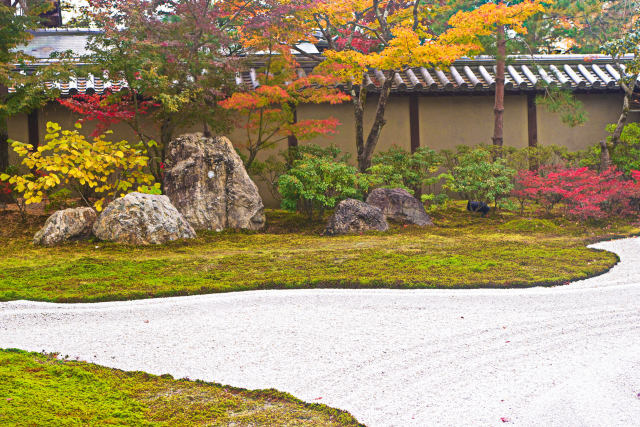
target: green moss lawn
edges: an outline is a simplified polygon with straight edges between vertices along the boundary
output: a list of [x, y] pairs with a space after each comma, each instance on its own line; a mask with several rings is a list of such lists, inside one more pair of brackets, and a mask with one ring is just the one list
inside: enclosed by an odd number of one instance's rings
[[536, 219], [503, 212], [484, 218], [466, 212], [462, 203], [453, 207], [434, 214], [435, 227], [427, 228], [393, 226], [389, 232], [337, 237], [321, 237], [322, 222], [307, 224], [300, 216], [279, 211], [267, 211], [268, 226], [265, 231], [256, 233], [241, 232], [203, 233], [196, 240], [149, 247], [132, 247], [95, 241], [69, 244], [58, 248], [39, 248], [31, 245], [31, 238], [46, 217], [31, 216], [27, 224], [21, 224], [13, 214], [0, 214], [2, 235], [0, 239], [0, 301], [23, 299], [64, 302], [99, 301], [263, 289], [330, 287], [427, 288], [524, 287], [539, 285], [555, 285], [603, 273], [617, 262], [615, 254], [587, 249], [586, 245], [596, 240], [637, 234], [640, 229], [629, 222], [582, 224], [559, 219]]
[[140, 372], [126, 372], [81, 362], [59, 360], [53, 356], [14, 350], [0, 350], [0, 425], [31, 426], [118, 425], [142, 426], [211, 425], [354, 426], [360, 425], [349, 413], [318, 404], [304, 403], [287, 394], [273, 390], [251, 391], [197, 381], [175, 380], [169, 376], [156, 376]]

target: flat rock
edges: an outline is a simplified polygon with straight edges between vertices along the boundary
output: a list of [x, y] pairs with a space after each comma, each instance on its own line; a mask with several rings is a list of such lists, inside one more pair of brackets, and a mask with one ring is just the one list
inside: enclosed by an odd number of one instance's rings
[[324, 231], [324, 235], [335, 235], [369, 231], [387, 231], [389, 227], [382, 210], [359, 200], [351, 199], [346, 199], [337, 205], [331, 218], [330, 218]]
[[171, 203], [168, 197], [163, 195], [153, 195], [134, 192], [111, 202], [100, 215], [93, 226], [93, 231], [96, 237], [103, 240], [136, 245], [161, 244], [172, 240], [196, 238], [195, 231], [182, 215]]
[[214, 230], [219, 231], [227, 228], [257, 230], [263, 228], [265, 224], [264, 206], [257, 187], [246, 172], [242, 160], [227, 137], [206, 138], [201, 133], [183, 135], [170, 142], [167, 149], [163, 182], [164, 191], [176, 208], [180, 211], [195, 230]]
[[33, 241], [34, 245], [49, 246], [55, 246], [67, 242], [87, 239], [91, 237], [92, 233], [92, 228], [97, 217], [96, 211], [89, 207], [81, 207], [77, 208], [60, 210], [53, 213], [46, 221], [44, 225], [35, 235]]
[[367, 198], [366, 202], [381, 209], [387, 218], [394, 221], [406, 224], [413, 224], [421, 226], [432, 226], [433, 222], [425, 210], [424, 205], [404, 189], [398, 188], [393, 189], [379, 188], [372, 191]]

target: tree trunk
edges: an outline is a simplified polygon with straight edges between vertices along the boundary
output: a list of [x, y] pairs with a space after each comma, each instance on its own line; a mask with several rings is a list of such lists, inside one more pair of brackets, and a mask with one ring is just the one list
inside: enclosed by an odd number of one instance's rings
[[[4, 172], [9, 165], [9, 155], [8, 132], [8, 121], [6, 116], [0, 115], [0, 172]], [[5, 86], [0, 84], [0, 105], [4, 105], [6, 101], [8, 94], [8, 88]]]
[[9, 164], [9, 155], [8, 132], [7, 118], [0, 117], [0, 172], [4, 172], [8, 168]]
[[529, 171], [537, 171], [539, 167], [538, 142], [537, 119], [537, 114], [536, 97], [535, 93], [527, 94], [527, 103], [528, 135], [529, 159]]
[[506, 45], [505, 32], [505, 26], [501, 25], [497, 27], [497, 56], [495, 97], [494, 114], [495, 118], [494, 127], [493, 144], [496, 146], [502, 147], [504, 142], [503, 135], [504, 92], [505, 78]]
[[[295, 161], [295, 156], [297, 156], [297, 150], [299, 143], [298, 139], [295, 135], [291, 134], [287, 138], [287, 142], [288, 148], [287, 152], [288, 160], [289, 164], [293, 164], [294, 159]], [[297, 110], [295, 104], [289, 104], [292, 112], [292, 119], [290, 124], [294, 124], [297, 123]]]
[[614, 131], [611, 137], [611, 141], [614, 148], [621, 142], [620, 140], [622, 132], [627, 122], [628, 116], [630, 109], [630, 105], [633, 93], [633, 88], [625, 89], [625, 95], [623, 101], [623, 107]]
[[363, 79], [362, 85], [360, 87], [357, 94], [352, 90], [352, 99], [354, 110], [354, 116], [355, 134], [358, 166], [360, 167], [361, 159], [364, 154], [364, 150], [365, 146], [364, 141], [364, 105], [366, 102], [366, 97], [367, 93], [366, 86]]
[[358, 153], [358, 167], [361, 172], [365, 172], [371, 165], [372, 156], [380, 136], [381, 131], [386, 122], [384, 117], [393, 81], [391, 75], [389, 76], [385, 76], [386, 78], [381, 88], [378, 100], [375, 118], [362, 151]]
[[609, 150], [607, 143], [604, 139], [599, 142], [601, 149], [600, 168], [600, 172], [604, 172], [606, 170], [611, 166], [611, 162]]

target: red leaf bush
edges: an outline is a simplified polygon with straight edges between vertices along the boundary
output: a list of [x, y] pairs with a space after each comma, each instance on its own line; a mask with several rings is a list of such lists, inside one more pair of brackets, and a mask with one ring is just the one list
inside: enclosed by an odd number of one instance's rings
[[632, 179], [627, 179], [621, 171], [611, 168], [601, 173], [585, 168], [571, 168], [557, 167], [553, 169], [543, 168], [536, 172], [525, 170], [520, 171], [516, 178], [516, 186], [512, 194], [522, 202], [530, 200], [536, 203], [549, 213], [558, 205], [564, 205], [564, 213], [568, 216], [579, 219], [601, 219], [613, 216], [636, 216], [640, 213], [638, 206], [640, 199], [640, 171], [632, 171]]
[[140, 101], [135, 103], [133, 97], [127, 94], [121, 95], [117, 98], [107, 93], [103, 95], [97, 94], [79, 94], [69, 98], [59, 98], [58, 102], [73, 112], [83, 116], [78, 122], [93, 121], [97, 122], [96, 127], [91, 136], [96, 137], [104, 133], [114, 125], [124, 121], [130, 121], [134, 119], [136, 115], [136, 108], [139, 114], [146, 115], [151, 107], [157, 107], [158, 104], [148, 101]]

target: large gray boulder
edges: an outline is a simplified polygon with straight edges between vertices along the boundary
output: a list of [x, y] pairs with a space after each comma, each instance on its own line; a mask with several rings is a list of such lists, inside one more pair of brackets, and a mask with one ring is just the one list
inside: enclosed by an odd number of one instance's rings
[[92, 228], [97, 216], [96, 212], [91, 207], [82, 207], [78, 208], [60, 210], [53, 213], [46, 221], [44, 225], [35, 235], [33, 241], [34, 245], [53, 246], [72, 241], [88, 239], [92, 234]]
[[380, 209], [359, 200], [351, 199], [346, 199], [337, 205], [331, 218], [330, 218], [324, 231], [324, 235], [334, 235], [370, 231], [387, 231], [389, 227], [384, 215]]
[[214, 230], [219, 231], [227, 228], [257, 230], [263, 228], [265, 224], [264, 206], [256, 185], [249, 177], [240, 158], [228, 138], [224, 137], [205, 138], [201, 133], [183, 135], [170, 142], [167, 149], [163, 182], [165, 193], [195, 230]]
[[108, 205], [100, 215], [93, 226], [93, 231], [96, 237], [103, 240], [136, 245], [161, 244], [169, 241], [192, 238], [196, 237], [195, 231], [182, 215], [171, 203], [168, 197], [163, 195], [153, 195], [134, 192], [115, 200]]
[[425, 210], [424, 205], [404, 189], [398, 188], [393, 189], [379, 188], [372, 191], [367, 198], [366, 202], [381, 209], [387, 218], [394, 221], [406, 224], [413, 224], [421, 226], [432, 226], [433, 222]]

